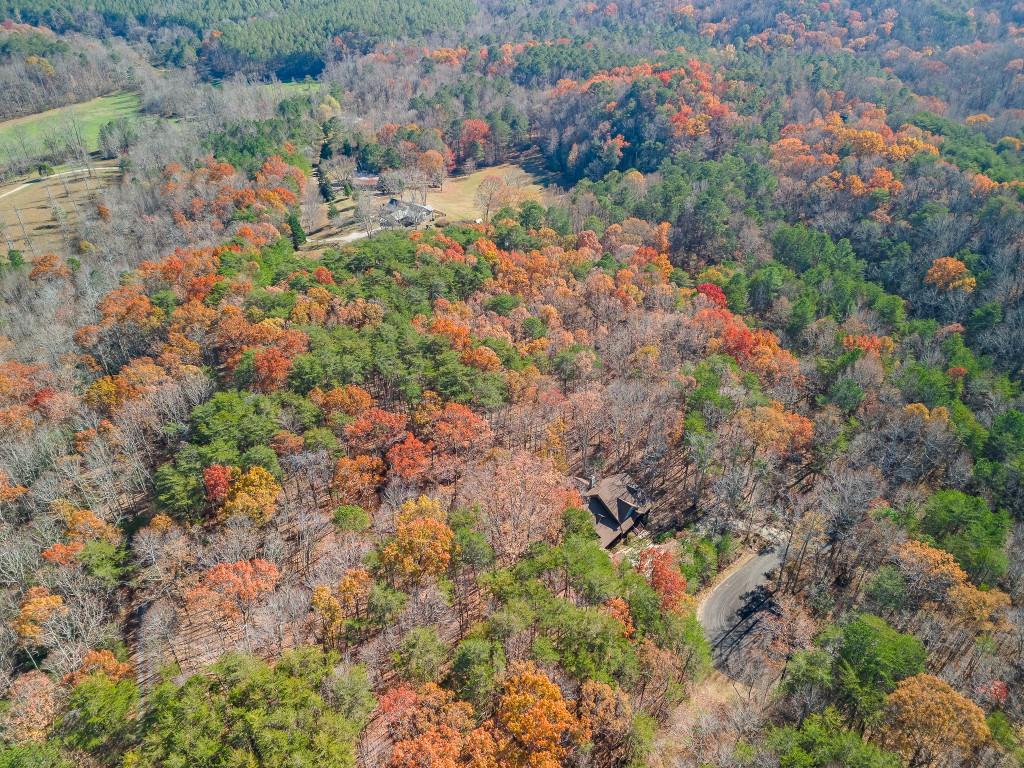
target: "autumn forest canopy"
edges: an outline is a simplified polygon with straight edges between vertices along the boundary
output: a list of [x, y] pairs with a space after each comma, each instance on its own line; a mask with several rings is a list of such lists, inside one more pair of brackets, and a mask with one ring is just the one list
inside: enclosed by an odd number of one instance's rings
[[1024, 768], [1024, 5], [1006, 0], [597, 2], [174, 0], [0, 0], [0, 697], [0, 768], [571, 768]]

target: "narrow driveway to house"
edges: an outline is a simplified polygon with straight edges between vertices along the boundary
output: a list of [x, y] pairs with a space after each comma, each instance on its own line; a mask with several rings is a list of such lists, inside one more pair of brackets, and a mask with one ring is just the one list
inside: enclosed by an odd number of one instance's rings
[[314, 237], [310, 237], [306, 242], [312, 247], [324, 244], [337, 243], [351, 243], [367, 237], [365, 230], [360, 230], [341, 235], [331, 236], [318, 239]]
[[760, 552], [751, 557], [720, 583], [713, 588], [698, 608], [697, 616], [713, 648], [716, 665], [721, 665], [734, 652], [741, 648], [745, 637], [760, 619], [761, 612], [771, 606], [771, 594], [768, 574], [781, 564], [781, 551], [777, 548]]

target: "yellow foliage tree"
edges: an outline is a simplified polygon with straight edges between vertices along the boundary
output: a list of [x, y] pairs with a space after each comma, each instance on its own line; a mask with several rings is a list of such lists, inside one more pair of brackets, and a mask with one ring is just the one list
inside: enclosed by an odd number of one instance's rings
[[320, 623], [321, 631], [321, 639], [326, 648], [335, 647], [341, 634], [344, 624], [344, 616], [339, 602], [328, 585], [321, 585], [314, 588], [311, 601], [313, 610]]
[[271, 473], [259, 466], [253, 466], [233, 478], [222, 507], [223, 516], [228, 518], [240, 515], [246, 516], [259, 524], [266, 523], [276, 511], [276, 500], [281, 491], [281, 487]]
[[455, 536], [446, 523], [446, 516], [439, 501], [424, 496], [403, 503], [396, 517], [396, 532], [394, 538], [380, 549], [380, 562], [383, 568], [398, 581], [411, 584], [419, 584], [427, 578], [438, 575], [446, 570], [450, 561], [452, 543]]

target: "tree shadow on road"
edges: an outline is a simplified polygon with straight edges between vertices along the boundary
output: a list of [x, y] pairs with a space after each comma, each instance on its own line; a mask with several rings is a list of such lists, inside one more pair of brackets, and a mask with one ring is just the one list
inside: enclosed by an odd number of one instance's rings
[[762, 584], [744, 594], [742, 605], [737, 609], [734, 622], [729, 630], [713, 641], [713, 655], [715, 666], [731, 677], [741, 679], [747, 676], [742, 673], [745, 662], [743, 652], [749, 639], [764, 615], [768, 613], [778, 614], [778, 607], [774, 600], [773, 593], [767, 586]]

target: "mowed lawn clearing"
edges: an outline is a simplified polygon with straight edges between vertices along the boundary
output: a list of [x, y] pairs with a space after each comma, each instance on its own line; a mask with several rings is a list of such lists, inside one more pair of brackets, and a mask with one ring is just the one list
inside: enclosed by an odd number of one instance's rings
[[519, 165], [506, 164], [484, 168], [467, 175], [457, 176], [446, 179], [442, 190], [430, 190], [427, 195], [427, 202], [452, 221], [473, 220], [482, 216], [482, 212], [476, 200], [477, 190], [484, 178], [495, 176], [504, 180], [509, 186], [508, 204], [517, 204], [528, 200], [543, 201], [544, 187], [539, 184], [537, 178], [525, 171]]
[[35, 114], [0, 122], [0, 145], [30, 150], [25, 154], [38, 154], [44, 150], [44, 140], [47, 135], [63, 132], [69, 124], [76, 124], [81, 132], [88, 150], [93, 151], [99, 148], [99, 133], [102, 125], [115, 119], [137, 115], [140, 108], [140, 100], [137, 94], [122, 92]]

